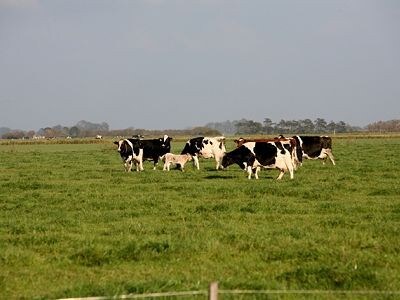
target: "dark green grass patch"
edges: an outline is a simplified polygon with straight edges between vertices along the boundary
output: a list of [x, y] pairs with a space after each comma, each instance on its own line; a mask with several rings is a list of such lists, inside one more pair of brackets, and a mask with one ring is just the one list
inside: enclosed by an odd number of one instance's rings
[[[259, 180], [248, 180], [246, 174], [235, 165], [224, 171], [214, 171], [215, 162], [201, 159], [201, 171], [195, 170], [189, 163], [183, 172], [174, 169], [163, 173], [161, 164], [156, 171], [149, 162], [145, 162], [145, 172], [125, 173], [120, 159], [113, 144], [52, 144], [0, 145], [0, 299], [78, 297], [166, 291], [205, 290], [211, 281], [218, 280], [221, 289], [391, 290], [400, 290], [400, 231], [400, 203], [399, 192], [400, 139], [342, 139], [333, 141], [337, 167], [317, 161], [305, 161], [292, 180], [286, 174], [281, 181], [276, 181], [278, 170], [261, 171]], [[180, 142], [172, 145], [176, 154], [184, 145]], [[231, 150], [235, 145], [229, 140], [227, 146]]]

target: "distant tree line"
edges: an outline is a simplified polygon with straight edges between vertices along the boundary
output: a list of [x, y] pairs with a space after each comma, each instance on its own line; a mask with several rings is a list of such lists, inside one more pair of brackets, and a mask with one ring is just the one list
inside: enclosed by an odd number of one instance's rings
[[136, 129], [132, 127], [131, 128], [115, 130], [110, 130], [108, 124], [104, 122], [102, 123], [92, 123], [84, 120], [71, 127], [59, 125], [39, 129], [37, 132], [33, 131], [12, 130], [5, 127], [0, 127], [0, 137], [4, 139], [21, 139], [44, 138], [48, 139], [55, 138], [68, 138], [66, 137], [76, 138], [95, 137], [99, 135], [103, 136], [124, 137], [129, 137], [139, 135], [146, 136], [161, 136], [165, 134], [172, 136], [186, 135], [189, 136], [209, 136], [222, 135], [218, 130], [202, 126], [181, 130], [158, 130]]
[[208, 123], [206, 126], [217, 130], [224, 134], [233, 134], [237, 135], [254, 134], [294, 134], [331, 133], [341, 133], [358, 131], [362, 131], [362, 128], [349, 125], [342, 121], [336, 122], [332, 121], [328, 122], [322, 118], [318, 118], [313, 121], [311, 119], [293, 120], [281, 120], [277, 122], [273, 122], [270, 118], [265, 118], [262, 123], [251, 120], [243, 119], [239, 120], [214, 123]]
[[400, 132], [400, 120], [379, 121], [368, 125], [364, 128], [352, 126], [342, 121], [336, 122], [332, 121], [328, 122], [322, 118], [318, 118], [313, 121], [311, 119], [291, 120], [281, 120], [277, 122], [273, 122], [270, 118], [265, 118], [262, 123], [256, 121], [244, 119], [239, 120], [209, 123], [203, 126], [180, 130], [167, 129], [165, 130], [156, 130], [138, 129], [131, 127], [126, 129], [110, 130], [109, 126], [106, 122], [98, 123], [93, 123], [82, 120], [72, 127], [68, 127], [60, 125], [42, 128], [37, 131], [12, 130], [6, 127], [0, 127], [0, 137], [4, 139], [21, 139], [25, 138], [29, 139], [37, 137], [50, 138], [64, 138], [68, 137], [75, 138], [94, 137], [98, 135], [105, 136], [114, 136], [129, 137], [134, 135], [153, 136], [160, 136], [166, 134], [170, 136], [200, 136], [233, 135], [266, 134], [264, 135], [291, 134], [327, 134], [353, 132], [361, 131], [380, 132]]
[[397, 120], [381, 121], [377, 122], [367, 125], [367, 129], [368, 131], [379, 132], [400, 132], [400, 121], [398, 118]]

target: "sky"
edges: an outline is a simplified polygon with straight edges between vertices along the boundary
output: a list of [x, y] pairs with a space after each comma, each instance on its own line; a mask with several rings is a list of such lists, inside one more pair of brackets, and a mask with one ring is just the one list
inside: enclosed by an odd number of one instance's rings
[[392, 0], [132, 0], [0, 0], [0, 127], [29, 130], [58, 125], [72, 126], [81, 120], [97, 123], [107, 122], [111, 129], [139, 128], [152, 129], [184, 129], [209, 123], [245, 119], [261, 122], [267, 117], [273, 121], [323, 118], [327, 121], [343, 121], [354, 126], [364, 126], [375, 121], [400, 119], [400, 1]]

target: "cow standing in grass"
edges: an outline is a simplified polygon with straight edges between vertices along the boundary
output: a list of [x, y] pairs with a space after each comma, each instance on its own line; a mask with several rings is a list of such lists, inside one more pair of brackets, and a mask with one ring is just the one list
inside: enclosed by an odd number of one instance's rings
[[281, 142], [247, 142], [230, 152], [225, 154], [222, 160], [222, 166], [225, 168], [233, 164], [238, 164], [240, 168], [248, 171], [248, 179], [251, 179], [252, 173], [254, 173], [255, 178], [258, 179], [258, 173], [261, 168], [275, 168], [280, 170], [280, 173], [276, 180], [282, 179], [284, 173], [288, 171], [292, 180], [294, 177], [294, 168], [290, 151], [284, 147]]
[[292, 163], [294, 167], [295, 171], [302, 163], [302, 155], [301, 148], [296, 139], [292, 138], [286, 138], [281, 135], [281, 136], [274, 138], [259, 138], [251, 139], [243, 138], [241, 137], [233, 141], [235, 142], [237, 147], [239, 147], [245, 143], [250, 142], [279, 142], [291, 153]]
[[131, 167], [131, 162], [138, 163], [137, 168], [139, 171], [143, 171], [143, 160], [148, 160], [153, 161], [153, 169], [155, 169], [161, 156], [169, 152], [171, 148], [170, 141], [171, 143], [172, 138], [164, 134], [164, 137], [156, 139], [147, 139], [147, 140], [138, 138], [124, 139], [114, 142], [114, 144], [118, 145], [118, 151], [125, 164], [125, 169], [130, 171], [132, 166]]
[[122, 139], [114, 142], [118, 147], [117, 151], [118, 151], [124, 164], [125, 171], [129, 173], [132, 169], [132, 164], [134, 163], [136, 167], [136, 171], [143, 171], [143, 146], [138, 139]]
[[193, 163], [195, 167], [199, 170], [200, 169], [199, 164], [199, 157], [207, 158], [215, 158], [216, 164], [216, 168], [217, 170], [221, 168], [222, 158], [226, 152], [225, 143], [225, 137], [221, 136], [219, 137], [199, 137], [193, 138], [187, 141], [181, 154], [190, 154], [193, 158]]
[[[332, 138], [328, 136], [298, 136], [298, 135], [291, 138], [295, 139], [298, 146], [299, 151], [300, 151], [298, 155], [306, 159], [321, 159], [324, 165], [327, 158], [329, 158], [334, 166], [335, 162], [332, 152]], [[282, 134], [278, 138], [283, 138]]]
[[148, 160], [153, 161], [153, 169], [155, 170], [159, 160], [163, 155], [170, 152], [171, 148], [171, 142], [172, 138], [167, 135], [164, 135], [163, 137], [156, 139], [139, 139], [143, 146], [143, 160]]

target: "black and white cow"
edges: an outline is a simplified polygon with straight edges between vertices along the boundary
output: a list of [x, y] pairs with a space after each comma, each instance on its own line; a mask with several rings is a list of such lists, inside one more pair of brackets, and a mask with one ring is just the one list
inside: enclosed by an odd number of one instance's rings
[[[297, 136], [299, 135], [291, 137], [296, 139], [298, 156], [301, 156], [306, 159], [322, 159], [324, 165], [327, 158], [331, 160], [332, 164], [335, 165], [335, 161], [332, 152], [332, 138], [328, 136]], [[283, 137], [282, 135], [278, 137]]]
[[222, 136], [218, 137], [199, 137], [193, 138], [187, 141], [181, 153], [182, 154], [190, 154], [193, 158], [193, 163], [195, 167], [199, 170], [200, 169], [199, 164], [199, 156], [207, 159], [214, 157], [216, 162], [216, 168], [217, 170], [221, 168], [222, 158], [226, 152], [225, 143], [225, 137]]
[[282, 143], [283, 147], [284, 147], [291, 152], [291, 155], [293, 164], [295, 171], [302, 163], [302, 156], [301, 149], [299, 153], [299, 148], [297, 144], [297, 140], [293, 138], [286, 138], [282, 135], [278, 136], [280, 137], [272, 138], [257, 138], [253, 139], [243, 138], [241, 137], [235, 140], [234, 141], [237, 147], [239, 147], [245, 143], [250, 142], [278, 142]]
[[113, 143], [118, 145], [118, 151], [124, 163], [125, 171], [130, 172], [132, 168], [132, 163], [134, 163], [136, 167], [136, 171], [143, 171], [143, 146], [139, 140], [135, 139], [122, 139]]
[[172, 138], [167, 135], [163, 135], [165, 136], [157, 139], [138, 139], [143, 145], [143, 160], [148, 160], [153, 161], [154, 165], [153, 164], [153, 168], [155, 171], [157, 165], [160, 158], [167, 153], [171, 152], [171, 142]]
[[[120, 146], [119, 147], [118, 150], [120, 153], [122, 158], [125, 162], [125, 165], [129, 160], [129, 156], [126, 156], [127, 154], [134, 153], [134, 151], [139, 151], [136, 149], [142, 149], [142, 154], [140, 160], [141, 160], [139, 168], [141, 170], [143, 170], [143, 160], [148, 160], [153, 161], [154, 164], [153, 169], [155, 169], [161, 156], [165, 154], [170, 152], [171, 147], [170, 143], [172, 138], [164, 134], [164, 137], [156, 139], [139, 139], [141, 138], [124, 139], [114, 143]], [[123, 145], [122, 152], [121, 151], [121, 145]], [[132, 160], [135, 162], [135, 159]], [[133, 158], [135, 157], [133, 154]]]
[[258, 180], [258, 173], [261, 167], [266, 168], [275, 168], [280, 170], [280, 174], [276, 179], [281, 180], [285, 172], [289, 171], [291, 180], [294, 178], [294, 168], [292, 159], [291, 150], [289, 150], [280, 142], [247, 142], [230, 152], [225, 154], [222, 160], [222, 166], [225, 168], [230, 165], [234, 164], [238, 164], [240, 168], [248, 171], [248, 179], [251, 179], [252, 172]]

